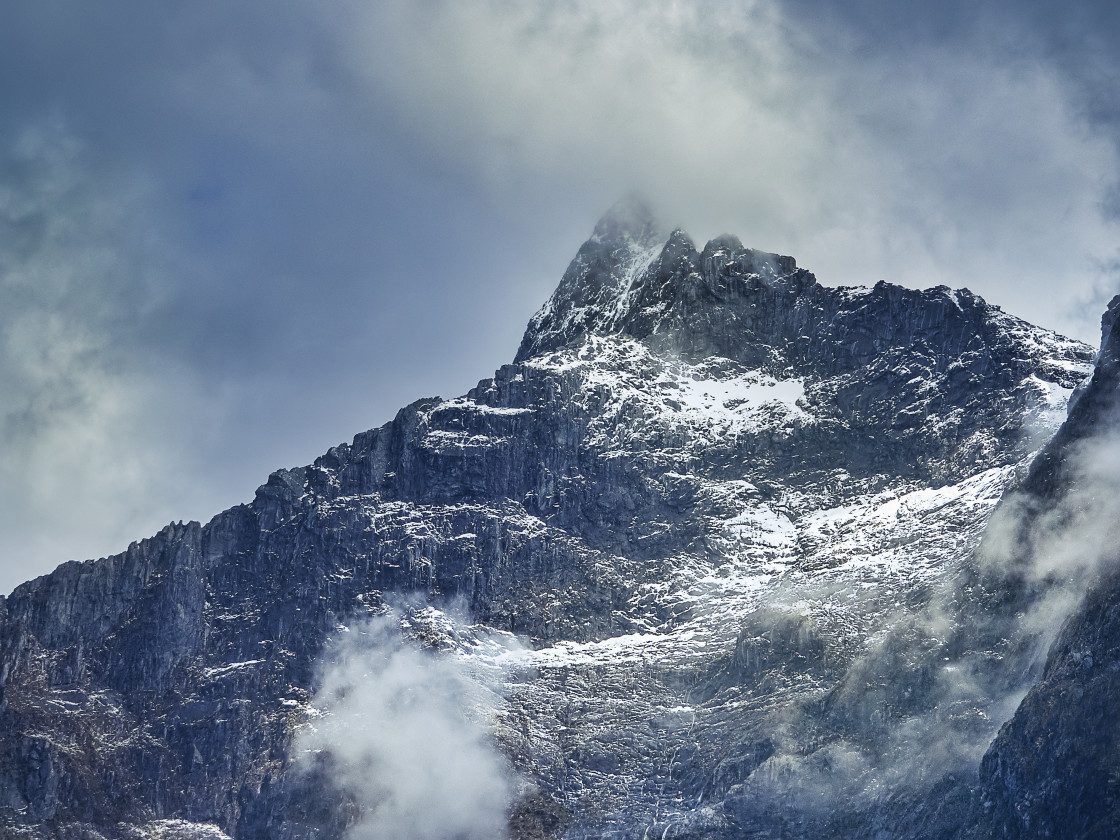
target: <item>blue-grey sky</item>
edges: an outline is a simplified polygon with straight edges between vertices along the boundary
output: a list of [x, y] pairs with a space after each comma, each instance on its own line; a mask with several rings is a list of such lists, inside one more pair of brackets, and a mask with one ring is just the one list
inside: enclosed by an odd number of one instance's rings
[[1119, 288], [1120, 16], [1113, 4], [1017, 2], [900, 4], [879, 0], [566, 0], [550, 3], [436, 0], [198, 3], [39, 0], [0, 9], [0, 592], [63, 561], [112, 554], [174, 519], [204, 519], [251, 496], [272, 469], [306, 463], [330, 446], [391, 418], [398, 407], [423, 395], [458, 395], [512, 357], [523, 329], [605, 207], [635, 188], [698, 240], [731, 231], [753, 246], [794, 255], [823, 282], [966, 286], [1017, 315], [1094, 342], [1103, 304]]

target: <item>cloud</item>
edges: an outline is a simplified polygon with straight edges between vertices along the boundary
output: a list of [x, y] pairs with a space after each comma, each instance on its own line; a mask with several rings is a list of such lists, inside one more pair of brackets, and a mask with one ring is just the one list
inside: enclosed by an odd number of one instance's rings
[[985, 535], [980, 558], [990, 587], [1011, 586], [1020, 601], [1015, 604], [1023, 633], [1032, 640], [1030, 670], [1037, 674], [1045, 656], [1065, 621], [1080, 604], [1092, 583], [1115, 566], [1120, 542], [1120, 519], [1117, 515], [1120, 496], [1120, 432], [1106, 425], [1094, 434], [1069, 445], [1063, 455], [1068, 484], [1056, 498], [1013, 491], [1004, 499]]
[[[143, 357], [137, 352], [139, 324], [161, 296], [162, 264], [140, 231], [136, 213], [143, 184], [119, 182], [106, 191], [87, 168], [82, 145], [59, 120], [49, 120], [25, 129], [0, 155], [0, 391], [4, 396], [0, 408], [0, 549], [5, 590], [41, 569], [39, 555], [87, 557], [90, 552], [117, 550], [168, 522], [183, 498], [176, 478], [189, 473], [182, 450], [199, 440], [176, 414], [191, 398], [189, 377], [177, 378], [175, 362]], [[136, 499], [147, 500], [138, 513]]]
[[[986, 27], [948, 41], [864, 45], [843, 28], [821, 31], [776, 2], [594, 3], [577, 0], [540, 8], [497, 0], [465, 6], [435, 1], [418, 4], [383, 3], [354, 29], [351, 64], [430, 154], [450, 169], [467, 170], [503, 200], [513, 200], [518, 182], [563, 194], [577, 186], [605, 205], [628, 187], [639, 187], [701, 239], [730, 228], [753, 245], [794, 254], [829, 283], [889, 280], [912, 285], [967, 285], [1033, 320], [1092, 338], [1075, 305], [1089, 297], [1102, 307], [1100, 261], [1115, 257], [1117, 225], [1101, 208], [1118, 176], [1116, 138], [1088, 120], [1068, 75], [1042, 56], [1024, 58], [1013, 41], [1001, 50]], [[1058, 288], [1067, 308], [1055, 312], [1053, 295]]]
[[337, 788], [352, 796], [362, 816], [346, 835], [353, 840], [388, 837], [409, 840], [482, 840], [503, 836], [516, 785], [513, 773], [487, 734], [495, 695], [478, 683], [454, 658], [411, 645], [401, 636], [402, 613], [391, 613], [346, 630], [326, 655], [314, 705], [319, 715], [297, 738], [294, 751], [304, 767], [325, 763]]

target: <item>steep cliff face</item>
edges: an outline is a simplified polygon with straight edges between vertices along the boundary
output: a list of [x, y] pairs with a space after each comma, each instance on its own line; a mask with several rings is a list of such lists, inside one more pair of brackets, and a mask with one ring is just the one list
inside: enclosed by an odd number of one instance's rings
[[[420, 596], [400, 606], [408, 634], [500, 677], [502, 702], [490, 721], [493, 737], [523, 782], [510, 824], [524, 836], [740, 836], [750, 832], [810, 836], [881, 824], [976, 762], [1000, 721], [1011, 676], [987, 666], [1019, 638], [973, 633], [989, 591], [949, 598], [1001, 493], [1063, 418], [1066, 400], [1090, 369], [1091, 349], [1022, 322], [965, 291], [825, 288], [790, 258], [754, 251], [725, 236], [698, 251], [681, 231], [664, 236], [648, 212], [633, 200], [609, 212], [577, 255], [553, 297], [531, 322], [515, 361], [460, 398], [422, 400], [307, 466], [273, 473], [251, 501], [202, 524], [176, 525], [110, 559], [68, 564], [0, 599], [0, 821], [13, 837], [338, 837], [365, 819], [370, 809], [332, 775], [328, 748], [313, 771], [294, 769], [293, 740], [316, 725], [324, 650], [403, 592]], [[906, 751], [938, 750], [928, 767], [887, 757]], [[446, 623], [451, 605], [468, 615], [466, 630]], [[949, 678], [962, 669], [972, 677], [967, 692]]]
[[1112, 301], [1102, 321], [1102, 343], [1094, 374], [1071, 408], [1068, 420], [1036, 461], [1015, 500], [1018, 508], [1017, 533], [1023, 575], [1034, 598], [1057, 587], [1060, 579], [1073, 578], [1089, 586], [1088, 594], [1064, 627], [1048, 655], [1042, 680], [1030, 691], [1010, 721], [1001, 730], [982, 762], [982, 826], [991, 836], [1014, 838], [1041, 837], [1111, 838], [1120, 830], [1120, 529], [1117, 524], [1120, 509], [1120, 336], [1115, 327], [1120, 314], [1119, 296]]
[[1012, 719], [1003, 728], [985, 756], [981, 771], [983, 807], [979, 821], [987, 836], [1006, 838], [1114, 838], [1120, 825], [1120, 575], [1115, 568], [1094, 587], [1053, 648], [1042, 681], [1030, 691]]

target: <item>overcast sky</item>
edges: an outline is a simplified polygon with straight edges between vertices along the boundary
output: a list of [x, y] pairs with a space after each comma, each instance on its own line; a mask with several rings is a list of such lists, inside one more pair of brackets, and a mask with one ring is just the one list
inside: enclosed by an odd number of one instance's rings
[[599, 215], [623, 193], [636, 189], [698, 241], [730, 231], [754, 247], [793, 255], [825, 284], [965, 285], [1010, 312], [1095, 343], [1103, 304], [1119, 289], [1120, 16], [1115, 3], [969, 2], [901, 4], [878, 0], [645, 1], [583, 0], [549, 3], [451, 0], [195, 3], [38, 0], [0, 8], [0, 592], [63, 561], [113, 554], [172, 520], [201, 519], [251, 497], [272, 469], [306, 463], [420, 396], [456, 396], [512, 358], [528, 317], [544, 301]]

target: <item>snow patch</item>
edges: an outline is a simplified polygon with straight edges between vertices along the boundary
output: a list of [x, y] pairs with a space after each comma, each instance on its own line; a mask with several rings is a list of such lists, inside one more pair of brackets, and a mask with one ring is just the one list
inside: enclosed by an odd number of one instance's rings
[[221, 666], [211, 667], [204, 669], [204, 675], [211, 679], [227, 675], [236, 671], [254, 666], [262, 663], [264, 660], [258, 659], [232, 663]]

